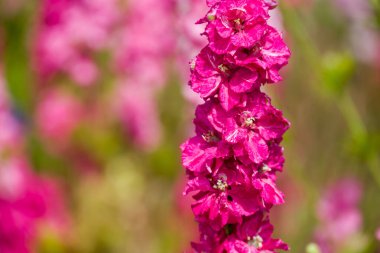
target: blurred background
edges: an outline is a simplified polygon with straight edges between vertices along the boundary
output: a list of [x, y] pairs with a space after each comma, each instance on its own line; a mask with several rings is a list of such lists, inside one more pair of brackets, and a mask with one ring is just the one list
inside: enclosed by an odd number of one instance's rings
[[[0, 0], [0, 253], [61, 253], [65, 252], [82, 253], [146, 253], [190, 252], [189, 241], [197, 239], [197, 228], [190, 208], [191, 198], [182, 196], [185, 180], [184, 171], [181, 167], [179, 145], [193, 133], [192, 122], [195, 106], [201, 100], [187, 88], [189, 62], [207, 42], [200, 34], [204, 28], [193, 24], [207, 12], [204, 0]], [[276, 11], [272, 12], [272, 25], [282, 31], [293, 54], [290, 64], [283, 70], [284, 83], [264, 87], [293, 125], [285, 138], [286, 171], [280, 176], [279, 184], [286, 196], [286, 205], [276, 207], [272, 214], [276, 235], [290, 244], [291, 252], [324, 253], [380, 253], [380, 2], [376, 0], [283, 0]]]

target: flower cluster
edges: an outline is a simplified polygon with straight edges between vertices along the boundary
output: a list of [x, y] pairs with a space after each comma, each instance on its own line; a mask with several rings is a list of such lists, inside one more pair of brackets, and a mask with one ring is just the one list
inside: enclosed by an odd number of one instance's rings
[[206, 101], [197, 107], [195, 117], [196, 136], [189, 139], [181, 147], [183, 164], [187, 171], [188, 181], [185, 193], [194, 192], [195, 202], [192, 206], [201, 234], [199, 243], [193, 243], [193, 248], [198, 252], [275, 252], [279, 250], [287, 250], [288, 246], [280, 240], [272, 238], [273, 229], [268, 217], [271, 206], [284, 203], [284, 195], [276, 186], [276, 173], [282, 171], [284, 162], [283, 149], [280, 145], [283, 135], [289, 127], [289, 123], [278, 109], [273, 106], [269, 97], [260, 90], [261, 86], [267, 83], [275, 83], [281, 80], [279, 70], [287, 63], [291, 53], [284, 42], [281, 34], [274, 28], [268, 24], [269, 11], [276, 6], [275, 1], [253, 0], [208, 0], [207, 4], [212, 9], [197, 23], [206, 23], [205, 34], [209, 43], [191, 63], [190, 87]]
[[[58, 132], [62, 129], [64, 133], [59, 140], [69, 140], [68, 136], [80, 123], [89, 121], [87, 117], [78, 117], [73, 109], [80, 107], [96, 111], [96, 106], [104, 108], [111, 107], [115, 120], [120, 122], [128, 133], [131, 140], [141, 149], [150, 150], [156, 148], [160, 141], [161, 134], [161, 125], [155, 99], [158, 91], [167, 83], [167, 56], [172, 54], [175, 38], [173, 30], [174, 16], [174, 0], [157, 1], [150, 0], [43, 0], [41, 8], [41, 12], [37, 22], [36, 37], [34, 44], [34, 65], [41, 83], [49, 90], [41, 94], [42, 99], [38, 108], [43, 115], [46, 111], [54, 121], [50, 126], [46, 126], [46, 121], [42, 120], [45, 116], [37, 116], [38, 123], [44, 136], [50, 136]], [[109, 73], [114, 78], [117, 85], [113, 86], [112, 92], [103, 92], [105, 105], [99, 105], [88, 96], [86, 97], [93, 102], [83, 102], [86, 98], [75, 101], [79, 94], [71, 95], [69, 91], [62, 95], [54, 88], [63, 83], [75, 84], [85, 90], [84, 94], [94, 94], [100, 85], [105, 86], [103, 82]], [[52, 114], [66, 115], [69, 119], [65, 120]], [[82, 90], [76, 87], [72, 90]], [[55, 108], [45, 108], [51, 106]], [[82, 94], [81, 98], [86, 96]], [[108, 60], [107, 64], [104, 59]]]
[[94, 61], [92, 53], [102, 51], [109, 45], [109, 37], [116, 22], [120, 15], [116, 0], [77, 0], [73, 1], [63, 0], [44, 0], [42, 6], [42, 12], [40, 17], [35, 45], [35, 63], [37, 71], [44, 81], [48, 80], [58, 73], [63, 73], [68, 75], [78, 84], [84, 86], [91, 85], [97, 80], [99, 71]]
[[[162, 133], [161, 129], [161, 125], [155, 99], [158, 92], [167, 82], [167, 57], [173, 53], [174, 35], [172, 27], [174, 15], [173, 0], [129, 0], [127, 4], [127, 8], [124, 21], [116, 39], [117, 44], [114, 45], [114, 52], [117, 70], [117, 74], [119, 83], [115, 91], [116, 103], [116, 108], [122, 122], [130, 136], [133, 138], [134, 143], [143, 149], [148, 150], [156, 148], [160, 141]], [[149, 5], [149, 11], [146, 10]]]

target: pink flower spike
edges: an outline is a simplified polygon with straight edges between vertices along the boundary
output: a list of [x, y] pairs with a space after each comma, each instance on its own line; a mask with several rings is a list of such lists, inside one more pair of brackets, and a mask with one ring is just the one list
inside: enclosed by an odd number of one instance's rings
[[250, 252], [261, 253], [273, 253], [279, 250], [288, 250], [288, 246], [280, 240], [272, 238], [273, 228], [267, 216], [272, 205], [284, 204], [284, 194], [276, 187], [276, 174], [282, 171], [284, 162], [283, 151], [280, 143], [290, 124], [283, 116], [281, 111], [272, 106], [269, 97], [260, 91], [261, 86], [267, 83], [275, 83], [281, 80], [279, 72], [282, 67], [287, 64], [290, 53], [281, 36], [274, 28], [268, 25], [269, 11], [277, 5], [276, 1], [270, 0], [207, 0], [210, 9], [206, 16], [197, 22], [206, 24], [204, 35], [208, 38], [208, 45], [202, 49], [191, 64], [190, 87], [206, 101], [197, 107], [194, 122], [196, 135], [182, 144], [182, 162], [188, 177], [185, 193], [195, 192], [192, 209], [200, 229], [200, 241], [191, 245], [196, 252], [219, 253], [223, 252], [246, 253]]

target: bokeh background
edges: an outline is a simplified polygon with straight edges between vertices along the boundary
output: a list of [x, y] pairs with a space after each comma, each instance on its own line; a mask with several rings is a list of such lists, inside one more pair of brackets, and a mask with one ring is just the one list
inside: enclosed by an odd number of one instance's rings
[[[182, 196], [185, 177], [180, 161], [179, 144], [192, 134], [192, 120], [195, 106], [201, 100], [187, 88], [189, 61], [206, 43], [201, 27], [193, 24], [206, 13], [205, 0], [0, 0], [0, 253], [50, 253], [72, 252], [77, 253], [148, 253], [189, 252], [189, 241], [197, 239], [197, 228], [190, 209], [191, 198]], [[286, 171], [280, 177], [280, 187], [286, 195], [286, 203], [272, 212], [276, 234], [290, 244], [291, 252], [324, 253], [380, 253], [380, 2], [376, 0], [282, 0], [277, 11], [272, 13], [272, 25], [282, 31], [294, 55], [283, 73], [284, 82], [266, 88], [276, 104], [293, 124], [285, 138]]]

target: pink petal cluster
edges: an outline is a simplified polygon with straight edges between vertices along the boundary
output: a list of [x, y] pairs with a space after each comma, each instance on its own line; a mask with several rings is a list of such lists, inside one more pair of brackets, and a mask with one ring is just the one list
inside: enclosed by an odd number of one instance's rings
[[15, 157], [6, 161], [0, 161], [0, 252], [5, 253], [26, 253], [31, 252], [35, 242], [38, 238], [37, 227], [41, 224], [48, 226], [62, 236], [66, 233], [69, 223], [69, 219], [67, 211], [63, 201], [62, 193], [56, 181], [49, 179], [43, 179], [33, 173], [24, 159]]
[[114, 94], [117, 98], [116, 108], [127, 130], [135, 143], [141, 147], [148, 150], [155, 148], [159, 142], [161, 137], [161, 127], [156, 102], [156, 97], [158, 92], [164, 85], [167, 81], [167, 57], [173, 54], [174, 34], [174, 2], [171, 0], [130, 0], [127, 4], [127, 10], [123, 24], [116, 39], [115, 50], [114, 54], [118, 72], [119, 83]]
[[116, 22], [120, 14], [118, 9], [117, 0], [44, 0], [42, 4], [42, 13], [39, 22], [35, 52], [35, 58], [36, 68], [43, 80], [48, 79], [58, 73], [63, 73], [68, 75], [77, 83], [84, 86], [89, 85], [95, 82], [98, 76], [98, 69], [93, 59], [93, 52], [98, 52], [106, 48], [109, 43], [109, 37]]
[[[38, 21], [37, 34], [34, 49], [35, 67], [42, 83], [54, 83], [58, 80], [67, 80], [71, 83], [83, 86], [89, 86], [103, 80], [101, 74], [110, 71], [116, 78], [117, 85], [113, 91], [111, 104], [115, 109], [115, 115], [122, 123], [128, 132], [133, 142], [143, 149], [151, 149], [156, 147], [161, 137], [161, 126], [155, 99], [158, 91], [163, 87], [167, 80], [167, 72], [166, 65], [168, 56], [174, 54], [173, 45], [175, 40], [174, 31], [175, 22], [174, 18], [175, 10], [174, 0], [155, 1], [151, 0], [131, 0], [127, 1], [111, 0], [43, 0], [41, 7], [41, 15]], [[47, 121], [42, 121], [43, 115], [37, 116], [43, 132], [55, 136], [59, 129], [64, 131], [62, 139], [71, 128], [76, 112], [72, 111], [74, 115], [70, 115], [66, 121], [55, 117], [55, 121], [49, 126], [42, 126]], [[59, 114], [63, 115], [74, 108], [61, 100], [56, 102], [49, 98], [45, 98], [38, 109], [52, 115], [53, 110], [59, 110]], [[111, 58], [107, 71], [101, 71], [98, 60], [107, 53]], [[47, 103], [54, 104], [55, 108], [46, 108]]]
[[84, 113], [81, 104], [72, 95], [56, 90], [49, 90], [41, 94], [41, 98], [36, 110], [36, 123], [39, 130], [43, 137], [48, 140], [54, 140], [54, 144], [60, 144], [64, 145], [68, 140], [79, 123]]
[[196, 135], [181, 145], [183, 165], [186, 169], [188, 181], [184, 194], [193, 193], [195, 202], [191, 205], [201, 232], [200, 242], [192, 244], [196, 252], [233, 252], [237, 253], [260, 252], [275, 252], [289, 249], [281, 240], [272, 238], [273, 228], [268, 217], [270, 207], [284, 203], [284, 194], [276, 187], [276, 173], [282, 171], [284, 162], [283, 149], [280, 145], [283, 135], [289, 127], [289, 123], [278, 109], [273, 106], [269, 97], [259, 90], [265, 83], [275, 83], [281, 80], [279, 70], [287, 64], [290, 52], [283, 40], [282, 35], [274, 28], [268, 25], [269, 11], [276, 6], [275, 1], [257, 0], [207, 0], [210, 12], [197, 23], [206, 23], [205, 34], [208, 39], [208, 45], [204, 47], [191, 63], [190, 87], [206, 101], [197, 107], [194, 120]]
[[362, 225], [362, 215], [359, 206], [362, 194], [361, 186], [355, 179], [347, 178], [339, 181], [327, 189], [327, 190], [322, 197], [318, 205], [318, 217], [320, 222], [320, 226], [316, 232], [316, 239], [323, 253], [330, 253], [335, 252], [353, 236], [359, 233]]

